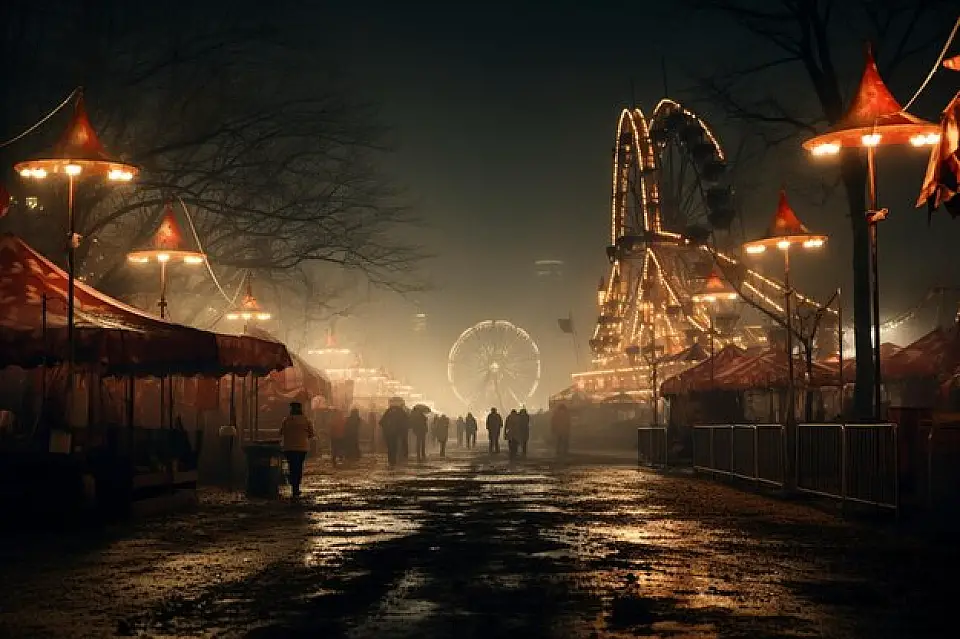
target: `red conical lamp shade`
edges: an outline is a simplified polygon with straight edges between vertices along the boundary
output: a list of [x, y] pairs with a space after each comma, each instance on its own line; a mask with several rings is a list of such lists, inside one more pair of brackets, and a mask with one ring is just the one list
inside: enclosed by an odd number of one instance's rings
[[85, 106], [84, 98], [81, 91], [76, 100], [73, 113], [66, 129], [51, 151], [36, 158], [17, 163], [14, 168], [22, 177], [40, 179], [52, 174], [64, 174], [74, 177], [92, 175], [105, 176], [110, 180], [124, 182], [132, 180], [139, 172], [138, 168], [110, 156], [104, 148], [89, 119]]
[[761, 253], [768, 247], [774, 246], [784, 250], [795, 244], [799, 244], [806, 248], [820, 248], [825, 242], [827, 236], [811, 233], [808, 229], [800, 220], [790, 205], [788, 201], [785, 189], [781, 188], [777, 207], [768, 229], [767, 234], [762, 237], [744, 244], [745, 250], [749, 253]]
[[803, 148], [817, 155], [828, 155], [838, 153], [840, 148], [903, 144], [910, 143], [917, 147], [935, 143], [939, 132], [937, 125], [907, 113], [889, 90], [879, 73], [871, 47], [867, 46], [865, 67], [855, 96], [847, 111], [839, 121], [825, 133], [802, 143]]
[[736, 300], [739, 296], [736, 291], [728, 282], [721, 278], [720, 274], [714, 269], [706, 280], [700, 293], [691, 296], [692, 301], [697, 302], [713, 302], [727, 300]]
[[159, 224], [148, 244], [143, 247], [128, 254], [129, 261], [136, 263], [146, 263], [152, 260], [160, 262], [182, 262], [186, 264], [202, 264], [206, 256], [200, 251], [191, 249], [184, 245], [182, 229], [176, 218], [172, 205], [168, 203], [165, 208]]

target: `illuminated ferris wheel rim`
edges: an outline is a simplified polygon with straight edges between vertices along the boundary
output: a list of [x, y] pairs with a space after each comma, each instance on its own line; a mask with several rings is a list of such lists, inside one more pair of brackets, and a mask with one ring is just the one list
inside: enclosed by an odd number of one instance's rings
[[[530, 360], [535, 363], [535, 371], [528, 390], [522, 393], [521, 399], [526, 400], [534, 395], [539, 386], [541, 374], [540, 350], [536, 343], [527, 331], [507, 320], [483, 320], [463, 331], [451, 348], [448, 354], [447, 376], [448, 382], [457, 398], [466, 405], [471, 405], [471, 398], [464, 396], [458, 386], [455, 372], [458, 362], [458, 355], [468, 341], [485, 331], [494, 330], [501, 327], [513, 333], [532, 353]], [[490, 366], [497, 366], [496, 361]]]
[[680, 231], [663, 229], [660, 169], [660, 153], [668, 142], [657, 143], [652, 139], [651, 132], [659, 123], [661, 128], [666, 128], [666, 119], [675, 114], [679, 114], [687, 121], [693, 123], [703, 134], [704, 141], [712, 147], [713, 159], [722, 163], [726, 162], [726, 157], [717, 137], [707, 123], [696, 114], [670, 98], [664, 98], [655, 107], [650, 118], [646, 118], [641, 108], [623, 109], [618, 120], [615, 142], [614, 168], [612, 178], [611, 217], [611, 245], [616, 245], [620, 239], [630, 234], [627, 217], [627, 208], [623, 199], [627, 194], [628, 179], [621, 164], [624, 129], [629, 129], [634, 152], [639, 158], [635, 161], [642, 167], [639, 177], [640, 199], [639, 205], [642, 213], [642, 229], [634, 229], [650, 239], [683, 244], [685, 239]]

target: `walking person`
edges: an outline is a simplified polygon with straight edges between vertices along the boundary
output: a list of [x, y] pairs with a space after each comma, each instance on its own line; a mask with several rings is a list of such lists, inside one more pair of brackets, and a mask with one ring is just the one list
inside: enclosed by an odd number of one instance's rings
[[336, 466], [338, 462], [344, 461], [345, 457], [346, 421], [345, 417], [340, 409], [333, 409], [329, 414], [328, 424], [332, 465]]
[[400, 432], [406, 432], [408, 417], [403, 407], [403, 400], [399, 398], [392, 398], [388, 408], [384, 413], [379, 422], [387, 449], [388, 461], [388, 466], [393, 469], [398, 462], [400, 454]]
[[521, 456], [524, 460], [527, 456], [528, 443], [530, 435], [530, 417], [526, 409], [522, 408], [519, 412], [518, 417], [518, 434]]
[[457, 447], [463, 447], [464, 443], [465, 433], [465, 424], [464, 420], [462, 416], [458, 416], [456, 421], [456, 425]]
[[360, 433], [363, 423], [363, 421], [357, 408], [353, 408], [350, 413], [346, 421], [345, 434], [345, 452], [346, 458], [352, 461], [356, 461], [360, 459], [360, 448], [359, 443]]
[[399, 463], [406, 464], [409, 458], [409, 438], [411, 426], [411, 420], [412, 414], [401, 403], [401, 409], [406, 417], [403, 421], [399, 422], [399, 429], [397, 435], [398, 442], [397, 457]]
[[499, 440], [500, 434], [503, 427], [503, 422], [502, 418], [495, 407], [490, 410], [486, 420], [486, 428], [488, 432], [488, 450], [490, 454], [500, 453]]
[[465, 419], [466, 446], [473, 449], [476, 445], [476, 437], [478, 429], [478, 425], [476, 419], [471, 412], [468, 412]]
[[569, 444], [571, 421], [571, 416], [568, 409], [565, 404], [560, 404], [554, 412], [551, 419], [551, 425], [556, 444], [556, 457], [561, 458], [566, 457], [569, 452]]
[[428, 432], [428, 428], [426, 412], [418, 406], [411, 411], [410, 420], [410, 427], [416, 439], [415, 450], [416, 448], [417, 461], [423, 463], [426, 459], [426, 441]]
[[519, 416], [517, 411], [513, 408], [506, 419], [504, 425], [504, 439], [508, 442], [509, 458], [512, 461], [516, 459], [519, 445]]
[[441, 458], [445, 457], [445, 451], [449, 433], [450, 419], [445, 415], [440, 415], [437, 420], [435, 434], [439, 446]]
[[288, 464], [289, 476], [292, 498], [300, 498], [304, 463], [309, 447], [309, 440], [315, 436], [312, 423], [303, 413], [303, 405], [299, 402], [291, 402], [289, 415], [285, 418], [281, 425], [280, 432], [283, 452]]

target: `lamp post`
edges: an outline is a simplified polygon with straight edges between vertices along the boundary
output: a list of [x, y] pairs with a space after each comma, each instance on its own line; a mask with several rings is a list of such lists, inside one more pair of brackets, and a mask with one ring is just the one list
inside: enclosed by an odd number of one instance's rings
[[805, 141], [802, 146], [816, 157], [837, 156], [843, 148], [865, 149], [867, 165], [867, 191], [869, 202], [868, 209], [865, 213], [869, 231], [874, 365], [874, 418], [880, 420], [882, 411], [881, 390], [879, 278], [877, 225], [888, 216], [888, 210], [879, 208], [876, 175], [876, 148], [882, 145], [910, 145], [918, 148], [935, 145], [939, 142], [939, 126], [907, 113], [886, 86], [878, 71], [870, 46], [866, 50], [866, 63], [857, 92], [846, 114], [827, 132]]
[[226, 319], [232, 321], [243, 321], [243, 334], [248, 334], [249, 323], [253, 321], [258, 322], [269, 321], [272, 317], [271, 313], [263, 311], [260, 306], [252, 291], [252, 274], [248, 274], [246, 284], [246, 291], [244, 296], [241, 301], [239, 308], [226, 314]]
[[702, 304], [707, 307], [709, 316], [710, 380], [712, 389], [714, 385], [715, 366], [714, 362], [715, 348], [715, 313], [717, 305], [725, 301], [733, 301], [739, 298], [738, 294], [714, 269], [708, 277], [701, 291], [691, 296], [692, 302]]
[[75, 358], [75, 308], [76, 250], [79, 246], [81, 239], [76, 230], [75, 201], [75, 188], [78, 181], [85, 178], [102, 178], [111, 183], [128, 183], [140, 172], [138, 168], [114, 158], [107, 153], [91, 124], [85, 108], [83, 93], [80, 88], [74, 106], [74, 112], [66, 129], [58, 141], [50, 151], [37, 157], [16, 163], [13, 168], [24, 179], [44, 180], [48, 178], [65, 179], [67, 184], [67, 272], [68, 276], [67, 311], [68, 356], [67, 365], [68, 393], [72, 387], [72, 376]]
[[786, 196], [785, 188], [780, 190], [778, 207], [767, 233], [763, 237], [744, 243], [744, 250], [749, 254], [756, 255], [764, 253], [769, 248], [777, 248], [782, 252], [784, 265], [784, 307], [786, 334], [786, 345], [788, 368], [788, 402], [786, 418], [789, 424], [794, 420], [794, 370], [792, 332], [792, 317], [791, 300], [793, 293], [790, 281], [790, 253], [793, 248], [808, 250], [821, 248], [827, 240], [826, 236], [812, 233], [800, 221], [790, 206]]
[[165, 318], [168, 304], [166, 294], [167, 272], [168, 264], [179, 263], [194, 266], [203, 264], [207, 256], [201, 252], [184, 248], [182, 233], [171, 206], [168, 202], [159, 226], [148, 246], [128, 253], [128, 260], [134, 264], [147, 264], [155, 261], [160, 267], [160, 286], [159, 309], [161, 318]]
[[787, 201], [785, 189], [781, 189], [778, 206], [767, 233], [763, 237], [744, 243], [744, 249], [748, 254], [757, 255], [764, 253], [769, 248], [776, 248], [782, 252], [784, 267], [784, 310], [786, 334], [787, 374], [787, 408], [785, 417], [784, 460], [785, 477], [793, 478], [790, 465], [794, 457], [792, 453], [795, 449], [796, 435], [795, 400], [795, 378], [794, 367], [791, 300], [793, 293], [790, 281], [790, 253], [793, 248], [808, 250], [821, 248], [826, 242], [826, 236], [812, 233], [801, 223]]

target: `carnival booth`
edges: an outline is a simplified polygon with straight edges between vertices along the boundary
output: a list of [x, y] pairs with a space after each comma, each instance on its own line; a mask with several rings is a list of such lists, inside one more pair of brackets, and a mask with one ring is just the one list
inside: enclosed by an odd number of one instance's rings
[[202, 444], [199, 434], [209, 413], [225, 413], [219, 400], [218, 381], [225, 376], [254, 380], [291, 366], [291, 359], [283, 344], [247, 336], [221, 335], [157, 319], [77, 281], [75, 288], [75, 320], [72, 341], [67, 324], [67, 274], [16, 236], [0, 235], [0, 410], [4, 410], [0, 435], [4, 491], [29, 500], [24, 483], [40, 490], [43, 484], [26, 478], [44, 475], [42, 468], [54, 459], [81, 474], [85, 492], [101, 497], [106, 493], [165, 490], [173, 486], [195, 484], [198, 452]]

